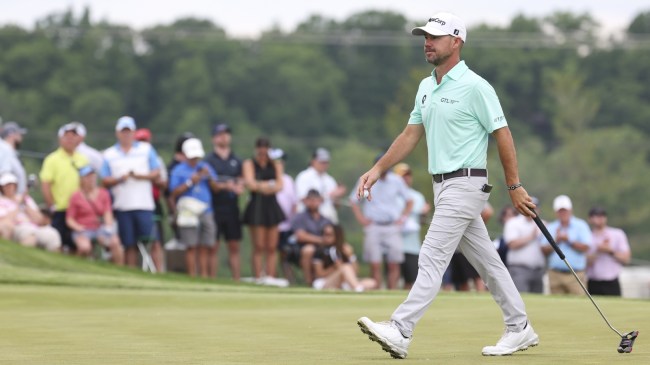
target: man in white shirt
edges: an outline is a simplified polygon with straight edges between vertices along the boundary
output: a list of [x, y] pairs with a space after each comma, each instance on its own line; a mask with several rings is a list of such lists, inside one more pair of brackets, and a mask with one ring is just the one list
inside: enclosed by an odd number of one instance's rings
[[104, 151], [104, 163], [101, 172], [102, 183], [105, 187], [110, 189], [113, 197], [113, 207], [118, 225], [119, 236], [126, 253], [126, 264], [135, 268], [137, 261], [137, 241], [145, 240], [150, 243], [154, 237], [154, 201], [152, 191], [152, 182], [158, 179], [160, 174], [160, 168], [156, 151], [149, 143], [134, 140], [136, 127], [134, 119], [128, 116], [123, 116], [118, 121], [116, 127], [116, 134], [118, 142]]
[[[508, 220], [507, 220], [504, 226], [504, 239], [508, 247], [507, 258], [506, 260], [508, 269], [519, 292], [543, 293], [543, 277], [545, 273], [546, 260], [541, 248], [539, 240], [540, 230], [530, 216], [518, 215]], [[531, 197], [532, 201], [535, 205], [539, 206], [539, 202], [535, 197]]]
[[320, 209], [320, 213], [335, 224], [338, 224], [338, 216], [335, 205], [338, 200], [346, 194], [346, 187], [337, 183], [335, 179], [327, 173], [330, 161], [330, 152], [324, 148], [317, 148], [314, 152], [311, 160], [310, 167], [296, 175], [295, 184], [299, 203], [298, 212], [304, 211], [304, 206], [301, 202], [307, 196], [307, 192], [312, 189], [318, 191], [323, 199]]

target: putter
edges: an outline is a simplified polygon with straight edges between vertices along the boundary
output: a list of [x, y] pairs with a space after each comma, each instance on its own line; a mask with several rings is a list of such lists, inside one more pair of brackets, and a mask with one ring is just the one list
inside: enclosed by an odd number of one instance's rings
[[638, 335], [638, 331], [633, 331], [623, 334], [613, 327], [605, 316], [575, 272], [571, 265], [567, 261], [563, 252], [556, 243], [544, 224], [535, 211], [531, 209], [535, 215], [533, 219], [534, 221], [553, 248], [561, 260], [564, 262], [580, 285], [610, 329], [614, 331], [622, 339], [617, 349], [618, 353], [631, 353], [633, 349], [633, 345]]

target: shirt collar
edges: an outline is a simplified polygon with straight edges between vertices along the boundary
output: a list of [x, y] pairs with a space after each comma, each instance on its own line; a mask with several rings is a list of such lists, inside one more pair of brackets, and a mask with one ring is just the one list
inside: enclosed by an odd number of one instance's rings
[[[457, 80], [461, 78], [468, 69], [469, 69], [464, 60], [460, 60], [443, 78], [448, 77], [454, 80]], [[432, 72], [432, 76], [435, 80], [436, 75], [435, 74], [435, 67]]]

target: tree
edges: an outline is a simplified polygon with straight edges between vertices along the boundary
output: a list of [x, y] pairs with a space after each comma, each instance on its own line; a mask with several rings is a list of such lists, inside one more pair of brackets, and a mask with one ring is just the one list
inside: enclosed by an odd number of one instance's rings
[[642, 35], [650, 35], [650, 11], [646, 11], [641, 13], [636, 16], [630, 24], [627, 29], [627, 34]]
[[576, 136], [586, 131], [596, 115], [600, 106], [599, 99], [594, 91], [586, 89], [584, 84], [585, 80], [585, 76], [579, 73], [577, 64], [573, 62], [568, 62], [562, 70], [554, 70], [548, 72], [548, 81], [545, 87], [548, 98], [547, 110], [551, 118], [554, 134], [556, 138], [563, 142], [567, 142]]
[[542, 27], [539, 20], [535, 18], [528, 18], [522, 14], [518, 14], [512, 19], [508, 31], [515, 33], [542, 33]]

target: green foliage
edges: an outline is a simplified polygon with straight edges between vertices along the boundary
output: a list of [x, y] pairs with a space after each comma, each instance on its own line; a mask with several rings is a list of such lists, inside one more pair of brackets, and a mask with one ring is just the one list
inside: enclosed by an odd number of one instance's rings
[[[0, 27], [0, 114], [4, 120], [15, 120], [30, 129], [22, 148], [44, 154], [56, 147], [55, 133], [59, 126], [74, 119], [87, 124], [90, 144], [102, 149], [114, 142], [113, 126], [119, 115], [133, 115], [140, 126], [153, 130], [156, 146], [163, 156], [170, 156], [177, 134], [192, 130], [208, 146], [210, 125], [221, 120], [232, 124], [235, 150], [242, 158], [251, 156], [255, 137], [270, 136], [275, 146], [288, 151], [287, 171], [294, 176], [305, 167], [315, 146], [329, 147], [334, 157], [330, 172], [350, 189], [378, 152], [385, 149], [406, 125], [419, 80], [430, 75], [433, 66], [424, 63], [421, 38], [409, 36], [408, 29], [416, 23], [395, 12], [366, 10], [339, 21], [314, 14], [289, 33], [273, 28], [256, 40], [230, 38], [222, 27], [204, 19], [186, 18], [140, 31], [106, 22], [92, 23], [89, 9], [78, 15], [69, 10], [47, 16], [29, 30], [14, 26]], [[642, 141], [650, 135], [650, 84], [649, 50], [639, 38], [609, 41], [607, 49], [594, 40], [599, 26], [590, 15], [558, 12], [539, 19], [517, 14], [506, 27], [486, 24], [471, 29], [462, 56], [470, 68], [489, 81], [498, 94], [517, 144], [521, 178], [528, 190], [548, 203], [555, 194], [566, 193], [576, 198], [576, 206], [585, 209], [594, 202], [605, 204], [610, 211], [619, 213], [616, 223], [637, 234], [646, 231], [641, 222], [649, 215], [641, 199], [649, 158]], [[416, 188], [431, 197], [425, 141], [406, 160], [413, 168]], [[508, 203], [498, 156], [492, 143], [488, 164], [496, 186], [491, 199], [496, 209]], [[647, 34], [648, 11], [638, 15], [628, 27], [628, 36]], [[609, 170], [622, 172], [626, 180], [611, 184]], [[490, 222], [492, 232], [498, 229], [495, 222]], [[29, 160], [30, 170], [39, 164]]]
[[570, 62], [565, 65], [564, 69], [549, 71], [546, 79], [548, 83], [546, 88], [549, 101], [546, 109], [551, 117], [555, 137], [564, 142], [566, 142], [581, 133], [586, 131], [589, 123], [594, 119], [600, 106], [600, 102], [595, 92], [591, 90], [586, 90], [584, 84], [585, 77], [578, 72], [578, 65], [574, 62]]
[[627, 32], [630, 34], [646, 35], [650, 34], [650, 11], [646, 11], [641, 13], [636, 16], [628, 27]]

